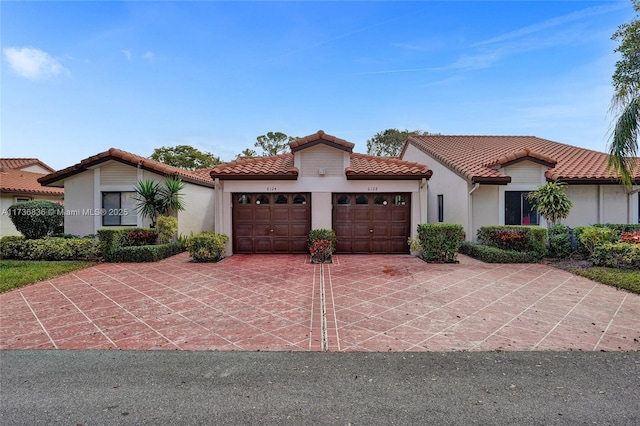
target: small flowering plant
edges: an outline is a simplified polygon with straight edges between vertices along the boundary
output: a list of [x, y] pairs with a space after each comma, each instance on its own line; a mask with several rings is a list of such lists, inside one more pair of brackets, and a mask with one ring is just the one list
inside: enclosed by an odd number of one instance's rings
[[635, 244], [640, 244], [640, 231], [635, 231], [637, 232], [629, 233], [623, 233], [621, 236], [621, 241], [626, 243]]
[[312, 263], [331, 263], [333, 250], [332, 243], [328, 240], [314, 240], [311, 244], [309, 248], [311, 256]]

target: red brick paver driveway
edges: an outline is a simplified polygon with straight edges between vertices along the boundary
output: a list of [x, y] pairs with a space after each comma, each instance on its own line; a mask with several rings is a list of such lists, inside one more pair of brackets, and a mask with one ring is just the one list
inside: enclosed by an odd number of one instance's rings
[[537, 350], [640, 350], [640, 297], [543, 265], [488, 265], [461, 255], [457, 265], [433, 265], [409, 256], [336, 256], [334, 265], [311, 265], [305, 255], [233, 256], [217, 264], [189, 263], [186, 253], [154, 264], [103, 264], [0, 295], [0, 349], [165, 349], [169, 350], [360, 351]]

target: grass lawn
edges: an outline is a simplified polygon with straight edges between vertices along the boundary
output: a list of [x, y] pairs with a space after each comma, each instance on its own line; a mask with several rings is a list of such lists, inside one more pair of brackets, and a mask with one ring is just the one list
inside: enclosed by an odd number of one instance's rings
[[33, 261], [11, 260], [0, 260], [0, 292], [4, 292], [16, 288], [38, 281], [47, 279], [61, 275], [66, 273], [93, 265], [96, 262], [80, 261]]
[[628, 290], [634, 293], [640, 294], [640, 271], [601, 267], [590, 267], [582, 269], [581, 268], [571, 269], [570, 271], [578, 275], [609, 285]]

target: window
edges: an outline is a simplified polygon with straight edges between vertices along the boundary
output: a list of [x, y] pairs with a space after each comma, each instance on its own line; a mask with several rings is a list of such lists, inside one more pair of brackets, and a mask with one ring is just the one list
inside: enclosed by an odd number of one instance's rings
[[381, 195], [377, 195], [374, 199], [374, 204], [381, 205], [387, 205], [387, 198]]
[[532, 208], [526, 197], [529, 192], [525, 191], [505, 191], [505, 225], [539, 225], [538, 214]]
[[393, 204], [396, 205], [405, 205], [406, 203], [403, 195], [395, 195], [393, 199]]
[[102, 225], [104, 226], [137, 225], [137, 217], [135, 209], [136, 208], [134, 196], [136, 192], [102, 192], [102, 207], [103, 211], [102, 218]]
[[337, 203], [343, 205], [347, 205], [351, 204], [351, 198], [346, 195], [342, 195], [338, 198]]
[[356, 197], [356, 204], [368, 204], [369, 202], [368, 197], [364, 195], [359, 195], [357, 196]]
[[16, 203], [22, 203], [26, 202], [31, 201], [31, 198], [29, 197], [16, 197], [15, 202]]
[[270, 202], [269, 196], [262, 194], [257, 197], [256, 204], [260, 205], [261, 204], [269, 204]]
[[238, 204], [244, 204], [242, 205], [250, 204], [251, 202], [251, 198], [249, 195], [243, 194], [238, 199]]
[[438, 206], [438, 222], [444, 222], [444, 209], [443, 198], [443, 194], [439, 194], [438, 196], [437, 194]]
[[279, 196], [278, 194], [275, 200], [275, 204], [288, 204], [288, 197], [285, 195], [280, 194]]
[[306, 204], [306, 197], [302, 195], [298, 194], [299, 195], [294, 196], [293, 200], [293, 204]]

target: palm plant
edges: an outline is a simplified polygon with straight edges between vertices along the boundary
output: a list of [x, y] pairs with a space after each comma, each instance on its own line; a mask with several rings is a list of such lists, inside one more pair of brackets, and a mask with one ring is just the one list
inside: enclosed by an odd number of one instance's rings
[[[611, 106], [611, 111], [619, 114], [613, 128], [609, 150], [609, 166], [619, 173], [623, 184], [628, 187], [632, 185], [638, 165], [636, 157], [638, 149], [638, 137], [640, 133], [640, 20], [637, 13], [635, 18], [630, 23], [620, 25], [618, 29], [612, 36], [612, 40], [620, 40], [620, 46], [613, 51], [621, 53], [621, 58], [616, 63], [616, 68], [612, 78], [615, 91]], [[640, 0], [631, 0], [635, 11], [640, 13]]]
[[135, 188], [136, 211], [143, 216], [151, 219], [151, 227], [155, 227], [158, 216], [169, 215], [185, 209], [182, 191], [186, 185], [178, 178], [168, 177], [164, 183], [164, 188], [158, 182], [151, 180], [139, 181]]

